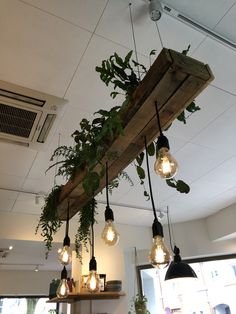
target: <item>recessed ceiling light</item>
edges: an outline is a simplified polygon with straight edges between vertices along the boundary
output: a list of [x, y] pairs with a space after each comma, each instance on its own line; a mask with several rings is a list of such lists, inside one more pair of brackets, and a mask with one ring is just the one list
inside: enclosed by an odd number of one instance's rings
[[60, 247], [58, 250], [59, 255], [62, 251], [62, 249]]
[[12, 250], [13, 248], [13, 246], [9, 246], [9, 250]]

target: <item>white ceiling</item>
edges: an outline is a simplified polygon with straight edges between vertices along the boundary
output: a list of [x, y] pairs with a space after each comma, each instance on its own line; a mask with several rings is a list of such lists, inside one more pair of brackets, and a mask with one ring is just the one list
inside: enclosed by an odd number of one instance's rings
[[[12, 144], [0, 143], [0, 212], [40, 215], [40, 206], [35, 204], [35, 194], [47, 194], [53, 186], [54, 169], [45, 175], [45, 171], [50, 164], [49, 159], [58, 142], [60, 132], [60, 145], [71, 144], [71, 134], [78, 126], [83, 117], [90, 118], [97, 109], [110, 107], [115, 104], [109, 96], [109, 90], [104, 86], [95, 70], [95, 66], [115, 52], [124, 56], [133, 46], [131, 27], [129, 16], [129, 0], [49, 0], [1, 0], [0, 5], [0, 79], [67, 99], [65, 111], [58, 128], [46, 151], [40, 152]], [[184, 221], [205, 217], [231, 204], [236, 202], [236, 139], [235, 135], [236, 97], [235, 75], [236, 71], [236, 52], [196, 30], [164, 13], [158, 24], [163, 42], [165, 47], [181, 51], [191, 44], [190, 56], [209, 64], [215, 76], [215, 80], [195, 101], [202, 109], [189, 117], [186, 126], [176, 121], [167, 133], [173, 153], [180, 164], [178, 178], [190, 183], [192, 193], [183, 195], [170, 188], [153, 173], [152, 177], [157, 208], [165, 210], [168, 204], [170, 208], [172, 221]], [[235, 42], [236, 0], [204, 0], [199, 1], [179, 0], [165, 0], [167, 4], [210, 29]], [[112, 195], [110, 201], [115, 204], [117, 222], [149, 225], [152, 221], [151, 204], [145, 200], [133, 167], [126, 169], [136, 184], [133, 188], [122, 182], [119, 190]], [[149, 19], [146, 1], [136, 0], [131, 2], [135, 34], [140, 61], [148, 64], [148, 54], [153, 49], [162, 50], [155, 23]], [[104, 194], [98, 196], [98, 201], [105, 202]], [[101, 204], [99, 219], [103, 219], [103, 207]]]

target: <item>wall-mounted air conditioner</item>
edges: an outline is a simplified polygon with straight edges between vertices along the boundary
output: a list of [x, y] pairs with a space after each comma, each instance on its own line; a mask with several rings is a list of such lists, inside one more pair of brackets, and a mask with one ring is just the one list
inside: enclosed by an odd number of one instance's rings
[[66, 102], [66, 100], [50, 95], [33, 90], [3, 81], [0, 81], [0, 141], [4, 141], [24, 145], [37, 150], [44, 150], [46, 141], [49, 139], [49, 134], [52, 135], [55, 130], [59, 118], [63, 113], [63, 107]]

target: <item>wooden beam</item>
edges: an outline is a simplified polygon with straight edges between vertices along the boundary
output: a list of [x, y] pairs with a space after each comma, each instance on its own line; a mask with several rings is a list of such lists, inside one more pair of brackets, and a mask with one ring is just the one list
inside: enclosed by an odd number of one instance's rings
[[[194, 59], [172, 50], [169, 50], [164, 48], [155, 61], [144, 78], [140, 83], [133, 95], [133, 101], [129, 103], [127, 107], [121, 111], [121, 117], [124, 123], [124, 136], [120, 136], [114, 139], [104, 156], [102, 161], [104, 164], [107, 160], [106, 156], [111, 154], [115, 156], [113, 159], [108, 161], [109, 173], [109, 180], [113, 179], [136, 158], [138, 154], [144, 150], [144, 137], [145, 135], [149, 144], [159, 135], [154, 102], [157, 101], [160, 114], [160, 120], [163, 129], [171, 124], [172, 122], [199, 94], [214, 78], [213, 74], [208, 66]], [[77, 174], [73, 180], [69, 180], [62, 189], [59, 199], [58, 211], [61, 219], [66, 219], [67, 205], [67, 199], [70, 198], [70, 217], [74, 216], [79, 210], [83, 206], [91, 199], [84, 192], [81, 183], [86, 173], [85, 170]], [[96, 194], [100, 192], [105, 186], [105, 178], [102, 178]], [[94, 171], [100, 171], [100, 165], [96, 165]]]

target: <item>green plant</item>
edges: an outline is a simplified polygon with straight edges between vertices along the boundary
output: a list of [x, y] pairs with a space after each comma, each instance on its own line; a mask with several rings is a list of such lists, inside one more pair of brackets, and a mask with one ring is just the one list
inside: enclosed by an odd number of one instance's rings
[[90, 243], [90, 236], [91, 226], [96, 222], [95, 219], [97, 204], [96, 200], [93, 197], [86, 205], [79, 210], [78, 215], [79, 215], [78, 228], [75, 237], [75, 248], [77, 255], [80, 259], [82, 261], [81, 251], [80, 250], [82, 244], [87, 250], [88, 243]]
[[35, 234], [37, 234], [39, 229], [41, 229], [41, 235], [44, 239], [47, 251], [46, 252], [46, 259], [48, 256], [48, 254], [52, 247], [52, 243], [54, 234], [58, 231], [62, 223], [58, 215], [57, 209], [58, 199], [61, 189], [62, 186], [54, 186], [50, 194], [46, 197], [45, 202], [42, 213], [41, 213], [39, 221], [35, 231]]
[[[86, 119], [82, 119], [80, 123], [80, 128], [72, 134], [75, 144], [74, 146], [60, 146], [54, 152], [51, 158], [52, 164], [47, 171], [53, 167], [58, 166], [56, 175], [60, 175], [68, 179], [73, 179], [76, 174], [81, 171], [85, 171], [85, 176], [82, 182], [82, 186], [86, 194], [90, 196], [94, 195], [100, 184], [100, 181], [104, 174], [104, 167], [102, 160], [109, 145], [116, 137], [123, 134], [123, 122], [120, 114], [126, 104], [132, 100], [132, 96], [142, 77], [147, 71], [145, 66], [131, 59], [132, 55], [132, 50], [123, 59], [115, 53], [107, 60], [103, 60], [101, 67], [95, 67], [105, 85], [113, 84], [113, 90], [110, 97], [115, 98], [118, 94], [122, 94], [126, 97], [122, 105], [114, 107], [109, 110], [100, 110], [95, 113], [96, 117], [91, 122]], [[57, 210], [58, 198], [61, 187], [54, 187], [46, 199], [46, 203], [43, 209], [36, 231], [41, 228], [41, 234], [46, 242], [47, 254], [51, 248], [54, 235], [60, 227], [62, 223], [58, 216]], [[77, 252], [81, 243], [87, 245], [89, 238], [89, 229], [94, 218], [91, 215], [91, 208], [96, 209], [96, 201], [93, 199], [79, 211], [79, 225], [75, 241]], [[144, 188], [144, 197], [150, 198], [145, 188], [145, 171], [142, 166], [144, 155], [143, 152], [135, 159], [134, 164], [141, 184]], [[166, 181], [169, 186], [174, 188], [181, 193], [188, 193], [190, 189], [188, 185], [181, 180], [170, 179]], [[121, 172], [109, 185], [109, 191], [119, 186], [119, 179], [125, 179], [133, 186], [133, 182], [125, 172]], [[191, 113], [201, 109], [193, 102], [176, 118], [186, 124], [186, 112]], [[156, 152], [156, 145], [152, 142], [148, 148], [148, 155], [153, 156]], [[100, 171], [94, 171], [94, 167], [100, 163]], [[107, 155], [107, 160], [115, 157], [111, 155]], [[154, 50], [150, 52], [150, 57], [155, 54]], [[182, 53], [187, 54], [189, 48]]]
[[[146, 74], [147, 70], [145, 66], [131, 59], [132, 55], [132, 50], [123, 59], [115, 53], [107, 60], [103, 60], [101, 67], [96, 67], [96, 71], [101, 74], [100, 75], [101, 80], [107, 85], [112, 84], [114, 90], [110, 94], [113, 99], [118, 95], [121, 94], [125, 95], [125, 102], [122, 104], [126, 104], [130, 101], [132, 101], [132, 96], [140, 81], [142, 75]], [[145, 176], [145, 171], [142, 165], [144, 154], [142, 153], [134, 160], [134, 165], [137, 173], [140, 180], [140, 184], [144, 187], [144, 196], [149, 200], [149, 195], [146, 190], [144, 182]], [[190, 191], [190, 187], [182, 180], [177, 181], [174, 179], [172, 180], [166, 180], [166, 182], [170, 187], [174, 188], [181, 193], [187, 193]], [[193, 101], [180, 114], [176, 119], [186, 124], [187, 112], [192, 114], [196, 111], [200, 110], [200, 107], [196, 105], [194, 101]], [[148, 148], [148, 153], [151, 157], [156, 154], [156, 145], [153, 143], [151, 143]], [[190, 48], [190, 44], [186, 50], [181, 51], [186, 56]], [[155, 54], [156, 50], [151, 50], [149, 57]], [[122, 91], [120, 92], [116, 91], [118, 87]]]
[[144, 295], [138, 294], [137, 294], [135, 298], [134, 298], [132, 302], [130, 312], [129, 310], [128, 314], [136, 313], [134, 314], [150, 314], [150, 313], [147, 309], [147, 299]]

